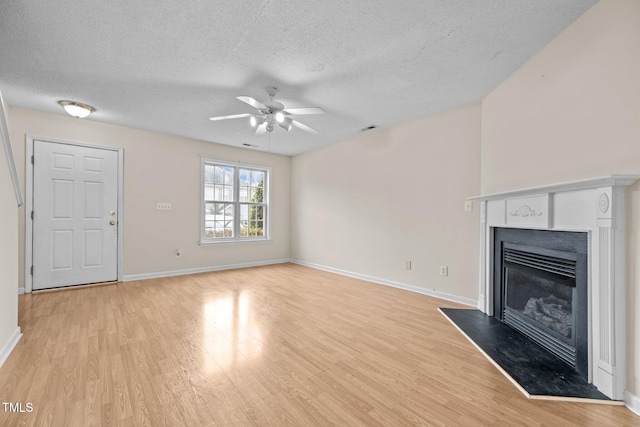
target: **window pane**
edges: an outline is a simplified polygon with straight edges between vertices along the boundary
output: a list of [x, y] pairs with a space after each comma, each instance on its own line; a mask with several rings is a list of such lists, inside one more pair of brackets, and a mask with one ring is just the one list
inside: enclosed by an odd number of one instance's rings
[[239, 202], [245, 202], [249, 201], [249, 185], [250, 171], [243, 169], [239, 169]]
[[241, 227], [246, 227], [248, 224], [249, 206], [245, 204], [241, 204], [243, 205], [240, 205], [240, 223]]
[[224, 237], [233, 237], [234, 221], [234, 206], [231, 204], [225, 204], [224, 229]]
[[233, 185], [234, 173], [234, 168], [229, 167], [225, 167], [224, 170], [224, 184], [227, 185]]
[[247, 186], [240, 186], [239, 189], [239, 201], [241, 202], [245, 202], [249, 201], [248, 188]]
[[212, 238], [233, 237], [233, 205], [226, 203], [205, 203], [205, 238]]
[[223, 172], [222, 181], [224, 183], [223, 187], [223, 194], [220, 200], [229, 201], [233, 201], [234, 199], [233, 189], [235, 169], [231, 167], [226, 167], [222, 168], [222, 174]]
[[240, 237], [249, 237], [264, 236], [264, 206], [253, 204], [242, 204], [240, 207]]
[[241, 237], [245, 237], [249, 235], [249, 231], [248, 210], [248, 206], [246, 205], [241, 205], [240, 208], [241, 209], [240, 216], [240, 235]]
[[256, 235], [261, 236], [265, 235], [264, 234], [264, 228], [263, 226], [264, 222], [262, 221], [257, 221], [256, 224], [255, 228], [256, 230]]
[[213, 200], [214, 194], [214, 189], [212, 185], [208, 183], [205, 182], [204, 193], [204, 199], [207, 200]]
[[247, 184], [249, 181], [249, 177], [250, 171], [249, 171], [246, 169], [239, 169], [239, 179], [240, 185], [247, 185]]
[[233, 186], [225, 185], [224, 188], [225, 193], [224, 194], [224, 199], [222, 200], [229, 201], [233, 201], [234, 199], [234, 195]]
[[265, 176], [264, 172], [254, 171], [253, 176], [253, 180], [252, 185], [254, 189], [252, 201], [257, 202], [264, 202], [264, 180]]
[[264, 207], [259, 205], [252, 205], [250, 208], [249, 213], [249, 217], [250, 221], [255, 221], [264, 220], [263, 215]]
[[213, 182], [217, 184], [224, 184], [224, 168], [220, 166], [215, 166], [214, 180]]
[[218, 166], [206, 164], [204, 170], [205, 200], [230, 201], [234, 201], [233, 194], [233, 183], [235, 171], [234, 167]]
[[249, 220], [251, 235], [258, 236], [264, 235], [263, 225], [264, 213], [264, 207], [260, 205], [249, 205]]
[[214, 183], [215, 167], [212, 165], [205, 164], [204, 175], [204, 182], [207, 183]]

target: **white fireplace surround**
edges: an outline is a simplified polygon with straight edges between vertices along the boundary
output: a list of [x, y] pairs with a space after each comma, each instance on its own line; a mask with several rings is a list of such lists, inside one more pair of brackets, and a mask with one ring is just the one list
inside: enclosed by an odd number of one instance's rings
[[626, 244], [626, 187], [640, 179], [640, 175], [613, 175], [602, 177], [478, 196], [469, 199], [480, 202], [481, 211], [480, 250], [480, 272], [478, 306], [480, 310], [489, 315], [493, 315], [493, 228], [498, 227], [587, 232], [589, 245], [588, 287], [589, 351], [589, 381], [603, 393], [614, 400], [623, 400], [626, 382], [626, 310], [625, 306]]

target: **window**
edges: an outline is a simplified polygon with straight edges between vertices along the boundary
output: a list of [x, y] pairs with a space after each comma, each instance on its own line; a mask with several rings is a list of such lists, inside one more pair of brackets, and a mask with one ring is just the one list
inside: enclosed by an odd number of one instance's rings
[[270, 168], [225, 162], [209, 159], [203, 159], [202, 166], [202, 177], [203, 211], [201, 229], [201, 242], [205, 243], [231, 241], [258, 240], [268, 240], [268, 185]]

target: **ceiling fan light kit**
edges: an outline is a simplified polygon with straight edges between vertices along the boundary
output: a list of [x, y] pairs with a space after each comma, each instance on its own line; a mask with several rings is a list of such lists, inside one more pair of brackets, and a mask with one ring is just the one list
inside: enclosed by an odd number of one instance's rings
[[283, 118], [283, 121], [279, 123], [279, 126], [287, 131], [290, 131], [292, 128], [292, 120], [288, 118]]
[[251, 97], [247, 96], [238, 96], [237, 99], [245, 103], [259, 111], [256, 113], [246, 113], [222, 116], [210, 117], [211, 121], [225, 120], [238, 118], [249, 117], [249, 122], [252, 127], [256, 128], [255, 135], [260, 136], [267, 132], [272, 132], [275, 128], [276, 124], [287, 131], [291, 130], [293, 126], [310, 133], [317, 134], [318, 131], [298, 121], [292, 119], [291, 116], [300, 115], [324, 114], [323, 109], [316, 107], [309, 107], [286, 109], [282, 103], [273, 100], [278, 90], [275, 86], [267, 89], [270, 100], [263, 102], [258, 101]]

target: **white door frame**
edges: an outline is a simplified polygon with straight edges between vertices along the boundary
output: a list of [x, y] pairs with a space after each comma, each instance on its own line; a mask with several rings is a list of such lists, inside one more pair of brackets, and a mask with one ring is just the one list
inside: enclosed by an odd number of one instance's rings
[[96, 145], [47, 137], [41, 137], [26, 135], [25, 178], [25, 191], [26, 195], [25, 199], [25, 256], [24, 271], [25, 293], [31, 293], [33, 289], [33, 278], [31, 272], [31, 268], [33, 264], [33, 221], [31, 217], [31, 213], [33, 209], [33, 181], [34, 165], [30, 162], [34, 153], [34, 140], [54, 143], [114, 151], [118, 153], [118, 169], [117, 173], [118, 179], [117, 222], [118, 220], [117, 271], [117, 281], [123, 282], [123, 267], [122, 258], [123, 250], [124, 200], [123, 196], [124, 192], [124, 149], [115, 147]]

